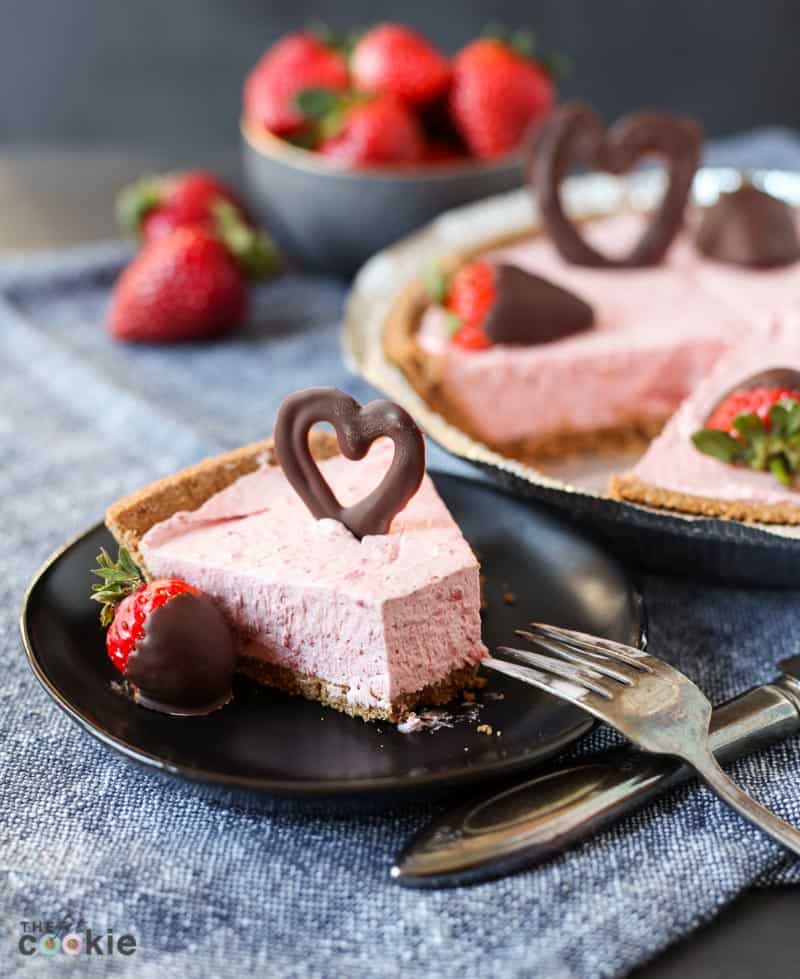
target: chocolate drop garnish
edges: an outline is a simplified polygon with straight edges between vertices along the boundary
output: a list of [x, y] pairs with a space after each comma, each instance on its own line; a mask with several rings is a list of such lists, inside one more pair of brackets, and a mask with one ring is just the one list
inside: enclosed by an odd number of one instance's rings
[[[280, 406], [275, 424], [274, 441], [278, 461], [287, 479], [316, 519], [331, 518], [343, 523], [359, 540], [365, 536], [388, 533], [392, 519], [403, 509], [418, 490], [425, 472], [425, 449], [423, 436], [407, 411], [391, 401], [377, 400], [362, 406], [350, 396], [335, 388], [318, 387], [299, 391], [287, 397]], [[364, 459], [373, 441], [381, 437], [388, 437], [395, 443], [393, 460], [381, 483], [361, 501], [349, 507], [341, 505], [323, 477], [309, 450], [308, 437], [311, 427], [318, 422], [328, 422], [334, 427], [342, 455], [351, 460]]]
[[705, 209], [696, 234], [695, 244], [701, 253], [718, 261], [746, 267], [761, 268], [780, 267], [800, 260], [800, 243], [794, 211], [788, 204], [747, 183], [733, 192], [723, 193], [714, 204]]

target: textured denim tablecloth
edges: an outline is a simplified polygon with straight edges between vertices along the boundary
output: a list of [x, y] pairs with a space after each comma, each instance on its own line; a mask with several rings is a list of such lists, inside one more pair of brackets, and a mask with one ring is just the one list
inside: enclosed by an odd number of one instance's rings
[[[136, 954], [92, 960], [91, 971], [160, 979], [165, 976], [386, 977], [595, 977], [620, 975], [715, 915], [724, 904], [750, 885], [800, 881], [800, 874], [780, 849], [726, 810], [705, 789], [687, 786], [549, 865], [494, 883], [453, 891], [405, 891], [389, 883], [387, 869], [399, 845], [432, 814], [425, 806], [357, 818], [274, 815], [197, 799], [185, 786], [155, 778], [96, 743], [58, 711], [25, 665], [16, 620], [25, 585], [47, 553], [98, 519], [109, 502], [145, 482], [212, 452], [264, 436], [283, 394], [312, 382], [340, 385], [362, 400], [372, 393], [341, 366], [337, 334], [345, 288], [338, 281], [289, 276], [260, 290], [252, 327], [224, 343], [187, 349], [136, 349], [110, 344], [100, 327], [110, 284], [127, 249], [116, 244], [0, 263], [0, 525], [4, 534], [0, 555], [0, 897], [5, 935], [0, 951], [0, 975], [88, 974], [87, 959], [54, 961], [17, 952], [22, 923], [79, 914], [92, 929], [135, 934]], [[697, 587], [680, 581], [651, 578], [645, 582], [652, 649], [676, 663], [718, 700], [773, 677], [778, 655], [799, 652], [798, 594]], [[800, 740], [793, 740], [738, 764], [733, 771], [743, 785], [795, 823], [800, 823]], [[761, 132], [717, 146], [711, 159], [735, 164], [800, 167], [800, 143], [781, 132]], [[432, 449], [431, 465], [457, 468]]]

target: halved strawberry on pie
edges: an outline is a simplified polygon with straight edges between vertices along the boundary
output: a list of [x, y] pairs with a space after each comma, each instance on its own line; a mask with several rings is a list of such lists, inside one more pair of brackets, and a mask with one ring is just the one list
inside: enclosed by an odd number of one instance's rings
[[730, 351], [684, 403], [631, 471], [611, 479], [610, 492], [617, 499], [694, 514], [765, 523], [800, 524], [800, 334], [785, 326]]

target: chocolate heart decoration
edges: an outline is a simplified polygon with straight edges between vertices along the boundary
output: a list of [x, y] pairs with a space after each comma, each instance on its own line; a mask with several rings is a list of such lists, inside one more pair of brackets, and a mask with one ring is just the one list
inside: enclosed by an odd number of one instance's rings
[[[278, 461], [287, 479], [316, 519], [328, 518], [340, 521], [358, 538], [387, 533], [394, 516], [404, 508], [419, 488], [425, 472], [425, 449], [423, 436], [409, 414], [398, 405], [385, 400], [373, 401], [363, 407], [350, 396], [335, 388], [319, 387], [299, 391], [287, 397], [280, 406], [276, 420], [274, 438]], [[349, 507], [342, 507], [322, 475], [309, 450], [308, 435], [312, 426], [321, 420], [334, 426], [342, 455], [351, 460], [361, 460], [378, 437], [386, 436], [394, 442], [393, 460], [381, 483], [360, 502]]]
[[[572, 101], [561, 106], [537, 129], [529, 149], [527, 172], [538, 201], [545, 226], [562, 257], [573, 264], [596, 267], [629, 268], [658, 264], [663, 258], [681, 226], [693, 178], [698, 165], [703, 135], [700, 126], [693, 120], [664, 112], [640, 112], [624, 117], [607, 130], [590, 105]], [[574, 223], [565, 213], [562, 205], [560, 186], [571, 165], [580, 162], [615, 175], [629, 171], [638, 160], [647, 155], [658, 155], [665, 160], [668, 184], [662, 201], [641, 237], [626, 256], [610, 257], [599, 252], [585, 240]]]

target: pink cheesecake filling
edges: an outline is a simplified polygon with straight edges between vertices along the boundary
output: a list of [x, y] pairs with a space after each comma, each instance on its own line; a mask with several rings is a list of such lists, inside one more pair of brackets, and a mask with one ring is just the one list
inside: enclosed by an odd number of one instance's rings
[[[496, 445], [561, 433], [625, 427], [667, 418], [727, 350], [766, 326], [773, 315], [792, 307], [800, 290], [800, 273], [794, 267], [794, 286], [789, 272], [774, 273], [738, 268], [729, 270], [704, 258], [694, 248], [688, 232], [675, 241], [666, 261], [655, 268], [619, 270], [585, 268], [566, 263], [545, 236], [532, 237], [520, 244], [490, 253], [492, 259], [518, 265], [572, 290], [595, 308], [596, 323], [590, 331], [552, 343], [526, 347], [496, 346], [484, 351], [466, 351], [448, 342], [440, 309], [431, 306], [424, 315], [418, 336], [422, 348], [438, 359], [442, 386], [479, 438]], [[629, 213], [591, 223], [586, 235], [608, 253], [621, 252], [642, 229], [641, 217]], [[765, 295], [771, 291], [773, 299], [757, 309], [751, 294]]]
[[[478, 662], [487, 652], [481, 640], [479, 564], [427, 475], [409, 505], [394, 519], [389, 534], [357, 539], [336, 520], [314, 520], [278, 467], [264, 466], [209, 499], [196, 511], [178, 513], [153, 527], [142, 539], [141, 551], [152, 575], [178, 575], [208, 592], [226, 610], [242, 638], [240, 653], [341, 687], [341, 694], [353, 705], [388, 709], [395, 698], [446, 678], [453, 670]], [[336, 457], [319, 463], [320, 470], [344, 506], [356, 502], [381, 480], [392, 459], [392, 444], [381, 439], [359, 463]]]
[[748, 269], [699, 257], [695, 264], [695, 275], [700, 286], [709, 294], [732, 307], [755, 322], [771, 323], [780, 321], [784, 313], [800, 314], [800, 264], [794, 263], [779, 268]]
[[770, 473], [724, 463], [697, 450], [691, 441], [691, 436], [704, 426], [711, 412], [725, 394], [746, 382], [757, 373], [771, 368], [788, 368], [800, 371], [800, 324], [793, 324], [790, 320], [772, 330], [762, 341], [744, 344], [721, 359], [711, 375], [700, 384], [692, 395], [682, 406], [631, 471], [632, 475], [649, 484], [674, 492], [729, 501], [746, 501], [767, 504], [800, 504], [800, 491], [784, 486]]

